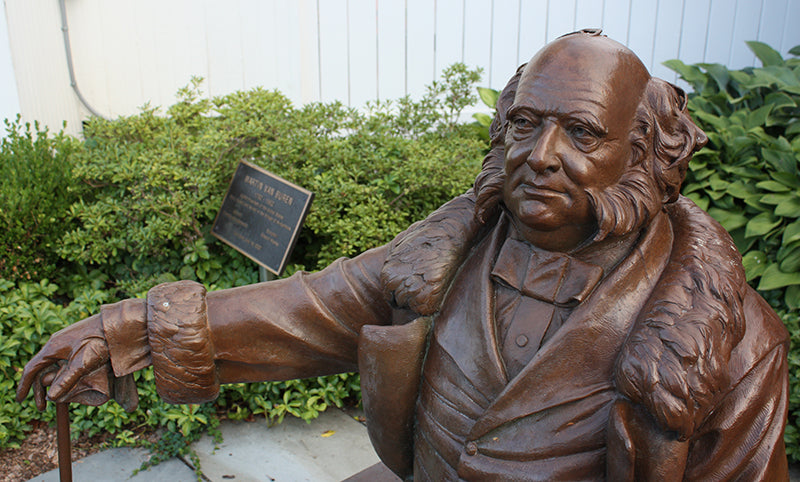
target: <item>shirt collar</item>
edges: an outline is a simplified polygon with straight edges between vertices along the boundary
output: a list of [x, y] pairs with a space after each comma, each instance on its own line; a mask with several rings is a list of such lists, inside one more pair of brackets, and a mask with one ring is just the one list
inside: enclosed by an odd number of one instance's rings
[[492, 276], [527, 296], [549, 302], [559, 306], [574, 306], [585, 300], [591, 293], [603, 277], [603, 268], [580, 260], [566, 254], [541, 250], [524, 241], [508, 236], [500, 250], [492, 272]]

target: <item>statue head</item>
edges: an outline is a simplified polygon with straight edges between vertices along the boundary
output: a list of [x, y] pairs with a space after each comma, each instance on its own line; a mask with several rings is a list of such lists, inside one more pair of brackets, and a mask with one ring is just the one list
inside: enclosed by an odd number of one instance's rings
[[543, 248], [566, 251], [614, 236], [623, 236], [644, 227], [665, 204], [676, 200], [692, 153], [706, 143], [706, 136], [691, 120], [686, 111], [686, 95], [681, 89], [660, 79], [652, 78], [636, 55], [624, 46], [593, 31], [582, 31], [564, 36], [547, 45], [516, 73], [499, 97], [496, 116], [490, 130], [493, 145], [475, 185], [478, 198], [477, 215], [484, 220], [502, 201], [517, 227], [527, 239]]

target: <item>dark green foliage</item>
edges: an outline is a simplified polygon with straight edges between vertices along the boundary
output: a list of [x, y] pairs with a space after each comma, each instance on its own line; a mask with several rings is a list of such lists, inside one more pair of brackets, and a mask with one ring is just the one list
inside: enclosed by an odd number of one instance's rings
[[[281, 93], [256, 89], [207, 100], [200, 97], [198, 80], [179, 92], [179, 102], [168, 109], [168, 117], [159, 116], [155, 109], [145, 109], [140, 115], [109, 121], [95, 118], [87, 125], [85, 148], [76, 155], [76, 176], [95, 187], [93, 203], [79, 202], [69, 210], [81, 224], [64, 237], [61, 255], [76, 262], [95, 265], [120, 284], [126, 294], [140, 292], [170, 274], [177, 278], [194, 278], [209, 284], [219, 284], [230, 258], [243, 259], [207, 235], [238, 160], [247, 159], [309, 190], [316, 195], [292, 262], [311, 270], [319, 269], [341, 256], [350, 256], [383, 243], [452, 197], [467, 190], [479, 168], [484, 146], [471, 127], [456, 123], [461, 110], [476, 99], [470, 93], [478, 75], [458, 63], [445, 71], [443, 81], [433, 85], [419, 102], [406, 98], [393, 102], [370, 105], [362, 112], [336, 104], [311, 104], [295, 109]], [[239, 282], [251, 281], [250, 275]]]
[[[286, 276], [303, 267], [316, 271], [340, 256], [350, 256], [383, 243], [445, 202], [468, 189], [478, 171], [486, 145], [470, 126], [457, 123], [461, 110], [476, 100], [471, 91], [480, 74], [456, 63], [418, 102], [408, 98], [368, 106], [363, 112], [337, 104], [312, 104], [295, 109], [282, 94], [258, 89], [211, 99], [201, 98], [198, 80], [179, 92], [178, 101], [163, 116], [148, 106], [139, 115], [112, 120], [92, 119], [87, 126], [82, 146], [76, 140], [65, 165], [73, 166], [71, 185], [88, 186], [88, 192], [53, 205], [74, 217], [74, 224], [62, 221], [55, 237], [63, 236], [58, 252], [76, 265], [59, 273], [55, 283], [16, 284], [0, 279], [0, 388], [0, 447], [14, 445], [33, 418], [53, 419], [52, 407], [42, 416], [35, 410], [31, 397], [19, 405], [12, 398], [23, 366], [55, 330], [97, 312], [101, 304], [143, 294], [157, 282], [191, 279], [200, 281], [213, 290], [258, 282], [256, 265], [208, 234], [238, 160], [246, 159], [314, 192], [316, 197]], [[359, 375], [349, 374], [273, 383], [225, 385], [216, 403], [201, 405], [169, 405], [159, 400], [155, 390], [152, 368], [135, 373], [140, 401], [139, 409], [127, 414], [115, 401], [99, 407], [71, 405], [72, 430], [92, 434], [102, 431], [117, 433], [117, 443], [133, 444], [135, 427], [167, 427], [165, 439], [151, 447], [157, 460], [177, 454], [191, 454], [187, 443], [217, 423], [219, 414], [236, 420], [258, 415], [276, 423], [288, 415], [310, 420], [328, 407], [359, 402]], [[52, 301], [58, 292], [64, 305]]]
[[683, 192], [714, 217], [731, 233], [741, 253], [748, 280], [770, 303], [782, 317], [792, 337], [792, 347], [789, 357], [791, 394], [789, 423], [786, 432], [787, 453], [794, 461], [800, 461], [800, 380], [797, 376], [800, 365], [800, 327], [797, 322], [800, 305], [800, 144], [800, 60], [800, 48], [791, 49], [792, 57], [785, 59], [768, 45], [758, 42], [748, 42], [749, 47], [763, 63], [763, 67], [731, 71], [719, 64], [686, 65], [676, 59], [666, 63], [695, 89], [689, 96], [689, 111], [709, 136], [709, 144], [696, 154], [690, 164]]
[[71, 174], [72, 164], [72, 153], [80, 147], [80, 142], [61, 133], [52, 136], [38, 125], [22, 124], [18, 116], [14, 122], [5, 120], [6, 136], [0, 145], [0, 278], [12, 280], [37, 280], [52, 277], [61, 261], [55, 250], [69, 220], [68, 206], [80, 198], [85, 186], [74, 181]]

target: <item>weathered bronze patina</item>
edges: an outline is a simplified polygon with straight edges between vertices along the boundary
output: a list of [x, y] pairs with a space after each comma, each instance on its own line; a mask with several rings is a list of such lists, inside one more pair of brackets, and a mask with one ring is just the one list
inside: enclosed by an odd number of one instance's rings
[[779, 480], [788, 478], [783, 436], [787, 410], [787, 332], [766, 303], [746, 284], [739, 253], [723, 228], [679, 192], [689, 160], [707, 139], [686, 114], [686, 95], [677, 87], [650, 76], [638, 58], [623, 45], [586, 30], [554, 40], [518, 71], [501, 94], [491, 131], [492, 147], [472, 190], [455, 199], [387, 244], [313, 274], [301, 273], [284, 280], [208, 293], [198, 283], [178, 282], [154, 287], [145, 300], [129, 300], [104, 307], [100, 313], [57, 333], [25, 369], [17, 397], [23, 398], [31, 387], [41, 407], [49, 384], [49, 398], [98, 404], [114, 397], [130, 408], [137, 402], [130, 374], [152, 363], [160, 396], [173, 403], [212, 401], [222, 383], [288, 379], [360, 370], [370, 435], [383, 462], [401, 477], [422, 480]]

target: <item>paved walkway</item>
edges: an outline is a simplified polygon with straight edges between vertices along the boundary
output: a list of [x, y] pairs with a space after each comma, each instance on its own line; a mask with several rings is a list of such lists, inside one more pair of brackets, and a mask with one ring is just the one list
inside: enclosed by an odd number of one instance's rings
[[[378, 458], [369, 441], [365, 426], [354, 419], [354, 414], [331, 408], [309, 424], [301, 420], [287, 417], [281, 424], [269, 428], [263, 421], [249, 422], [224, 422], [219, 426], [225, 440], [216, 447], [212, 438], [204, 437], [193, 445], [199, 456], [202, 476], [205, 480], [242, 482], [259, 481], [326, 481], [339, 482], [378, 462]], [[187, 460], [172, 459], [131, 477], [131, 473], [148, 457], [145, 449], [115, 448], [95, 454], [73, 463], [73, 478], [75, 482], [92, 481], [171, 482], [194, 482], [198, 478]], [[57, 469], [30, 480], [35, 481], [57, 482], [60, 476]]]
[[[200, 459], [201, 480], [227, 482], [255, 482], [342, 481], [377, 463], [378, 459], [369, 441], [365, 426], [355, 419], [361, 412], [347, 412], [331, 408], [309, 424], [295, 418], [287, 418], [279, 425], [268, 427], [265, 422], [223, 422], [220, 427], [224, 438], [223, 443], [216, 446], [210, 437], [204, 437], [193, 445]], [[129, 481], [134, 482], [196, 482], [197, 476], [189, 461], [175, 458], [131, 477], [132, 472], [140, 466], [148, 454], [145, 449], [115, 448], [95, 454], [73, 463], [73, 478], [75, 482]], [[57, 469], [30, 480], [38, 482], [59, 482], [59, 476]], [[800, 482], [800, 469], [794, 465], [790, 470], [790, 482]]]

